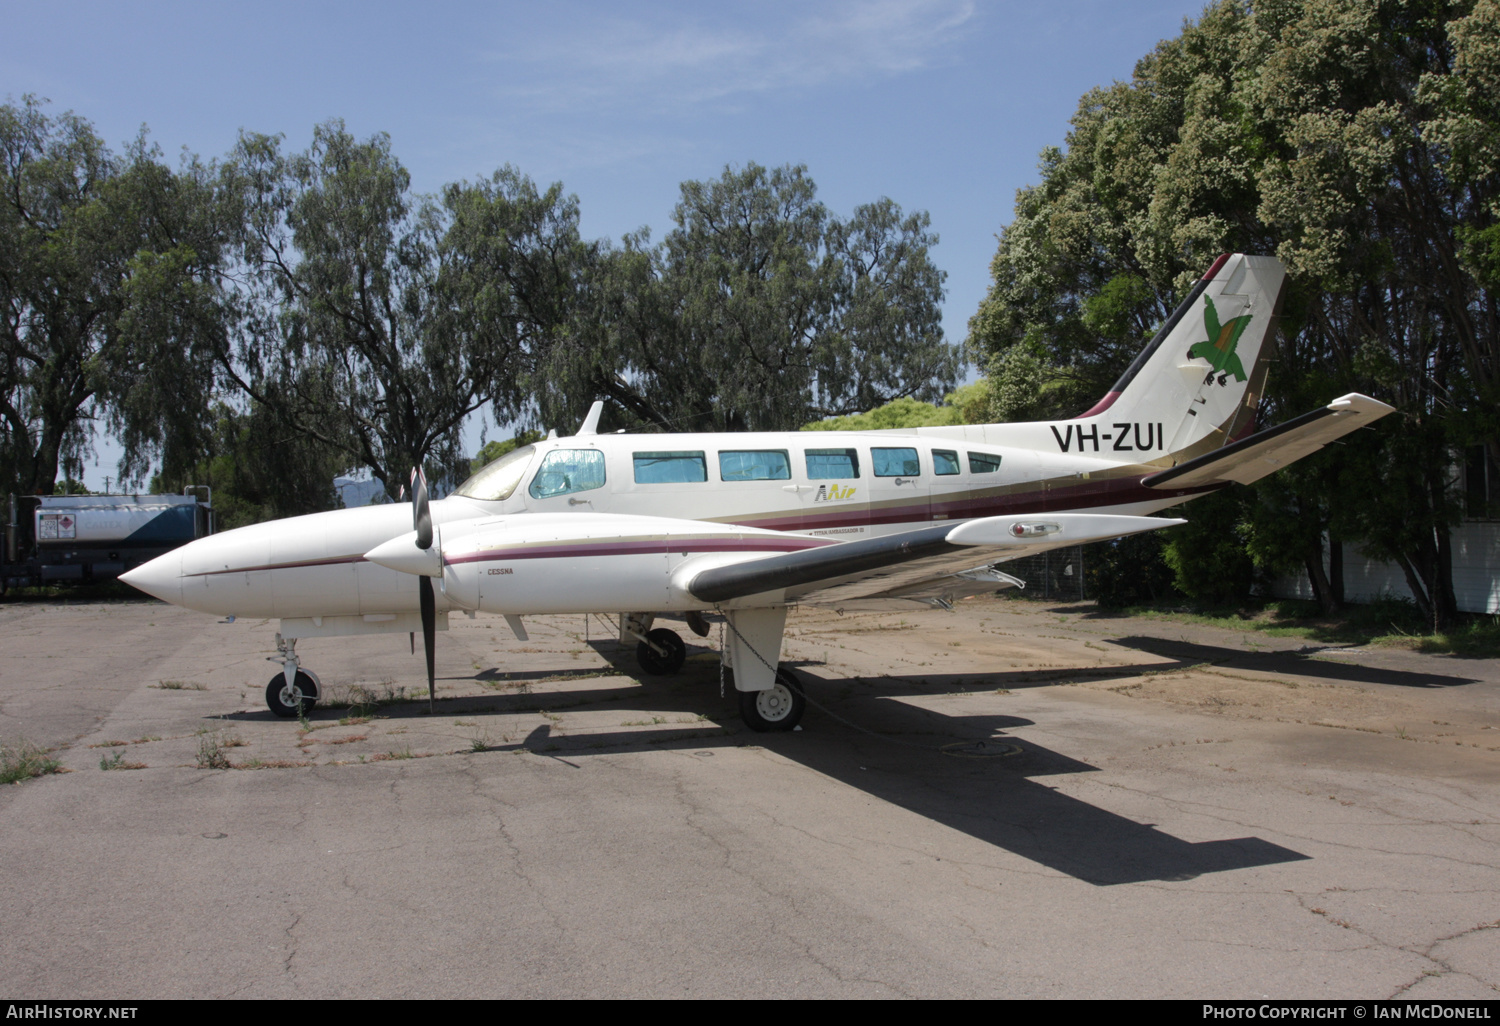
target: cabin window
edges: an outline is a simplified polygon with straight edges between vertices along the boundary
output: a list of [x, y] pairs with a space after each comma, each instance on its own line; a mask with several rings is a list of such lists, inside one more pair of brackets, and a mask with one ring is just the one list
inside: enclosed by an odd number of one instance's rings
[[664, 452], [638, 452], [633, 454], [635, 483], [679, 483], [702, 482], [707, 481], [705, 453], [701, 451], [668, 451]]
[[882, 448], [872, 448], [872, 471], [875, 477], [914, 477], [920, 475], [920, 466], [916, 448]]
[[960, 461], [957, 452], [946, 450], [933, 450], [934, 473], [939, 476], [958, 475], [961, 471]]
[[790, 457], [786, 450], [720, 451], [719, 458], [722, 481], [790, 480]]
[[527, 445], [506, 454], [481, 468], [459, 487], [455, 494], [483, 501], [499, 501], [509, 498], [522, 478], [535, 452], [535, 446]]
[[559, 449], [548, 452], [529, 488], [529, 494], [534, 498], [540, 499], [600, 488], [605, 484], [605, 460], [602, 451], [591, 449]]
[[968, 452], [969, 469], [972, 474], [985, 474], [998, 472], [1001, 464], [1001, 456], [992, 454]]
[[809, 480], [850, 479], [859, 477], [858, 457], [855, 449], [814, 449], [805, 451], [807, 474]]

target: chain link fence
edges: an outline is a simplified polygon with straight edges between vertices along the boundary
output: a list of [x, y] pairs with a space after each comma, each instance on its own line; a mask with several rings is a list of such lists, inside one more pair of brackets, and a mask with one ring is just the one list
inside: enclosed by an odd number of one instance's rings
[[1087, 600], [1085, 582], [1085, 547], [1081, 545], [1047, 551], [1033, 556], [1024, 557], [998, 564], [998, 569], [1026, 582], [1026, 587], [1021, 594], [1027, 598], [1061, 602], [1074, 602]]

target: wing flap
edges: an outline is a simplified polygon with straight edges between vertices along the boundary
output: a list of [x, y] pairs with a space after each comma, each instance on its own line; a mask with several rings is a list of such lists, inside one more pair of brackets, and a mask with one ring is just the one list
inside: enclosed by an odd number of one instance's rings
[[1324, 407], [1142, 479], [1142, 485], [1151, 488], [1186, 488], [1233, 483], [1249, 484], [1320, 449], [1331, 442], [1394, 411], [1393, 407], [1355, 392], [1335, 400]]

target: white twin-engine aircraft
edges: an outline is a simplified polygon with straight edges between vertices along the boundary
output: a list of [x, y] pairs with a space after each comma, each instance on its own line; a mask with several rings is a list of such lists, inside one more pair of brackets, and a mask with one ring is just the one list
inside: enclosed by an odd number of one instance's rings
[[1080, 417], [1069, 421], [848, 432], [598, 435], [599, 402], [576, 435], [525, 446], [486, 466], [445, 499], [430, 502], [420, 474], [414, 474], [413, 503], [333, 511], [247, 527], [197, 540], [131, 571], [122, 579], [164, 601], [220, 616], [279, 618], [277, 673], [266, 690], [271, 711], [291, 717], [320, 698], [319, 679], [298, 664], [296, 640], [336, 635], [422, 632], [432, 700], [434, 634], [454, 611], [502, 614], [522, 641], [525, 614], [618, 614], [621, 641], [634, 640], [643, 670], [673, 673], [684, 663], [685, 645], [674, 631], [651, 626], [657, 613], [681, 613], [698, 635], [707, 634], [706, 611], [721, 612], [727, 628], [721, 659], [732, 670], [744, 721], [755, 730], [790, 730], [806, 705], [798, 680], [779, 663], [787, 607], [801, 603], [856, 610], [916, 603], [946, 608], [957, 598], [1021, 585], [992, 564], [1029, 554], [1183, 523], [1145, 515], [1235, 482], [1250, 483], [1393, 410], [1356, 393], [1269, 430], [1251, 434], [1284, 270], [1273, 258], [1221, 256], [1106, 396]]

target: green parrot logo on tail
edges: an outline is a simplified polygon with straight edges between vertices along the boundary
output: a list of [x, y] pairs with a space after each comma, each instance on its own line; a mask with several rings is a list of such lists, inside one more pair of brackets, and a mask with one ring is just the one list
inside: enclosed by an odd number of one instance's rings
[[1192, 345], [1188, 351], [1189, 359], [1202, 358], [1209, 361], [1211, 368], [1205, 379], [1205, 384], [1211, 383], [1217, 372], [1219, 385], [1226, 386], [1228, 374], [1233, 374], [1236, 380], [1242, 382], [1247, 378], [1243, 365], [1236, 352], [1239, 339], [1253, 317], [1249, 314], [1234, 318], [1221, 326], [1212, 298], [1206, 296], [1205, 327], [1209, 338]]

